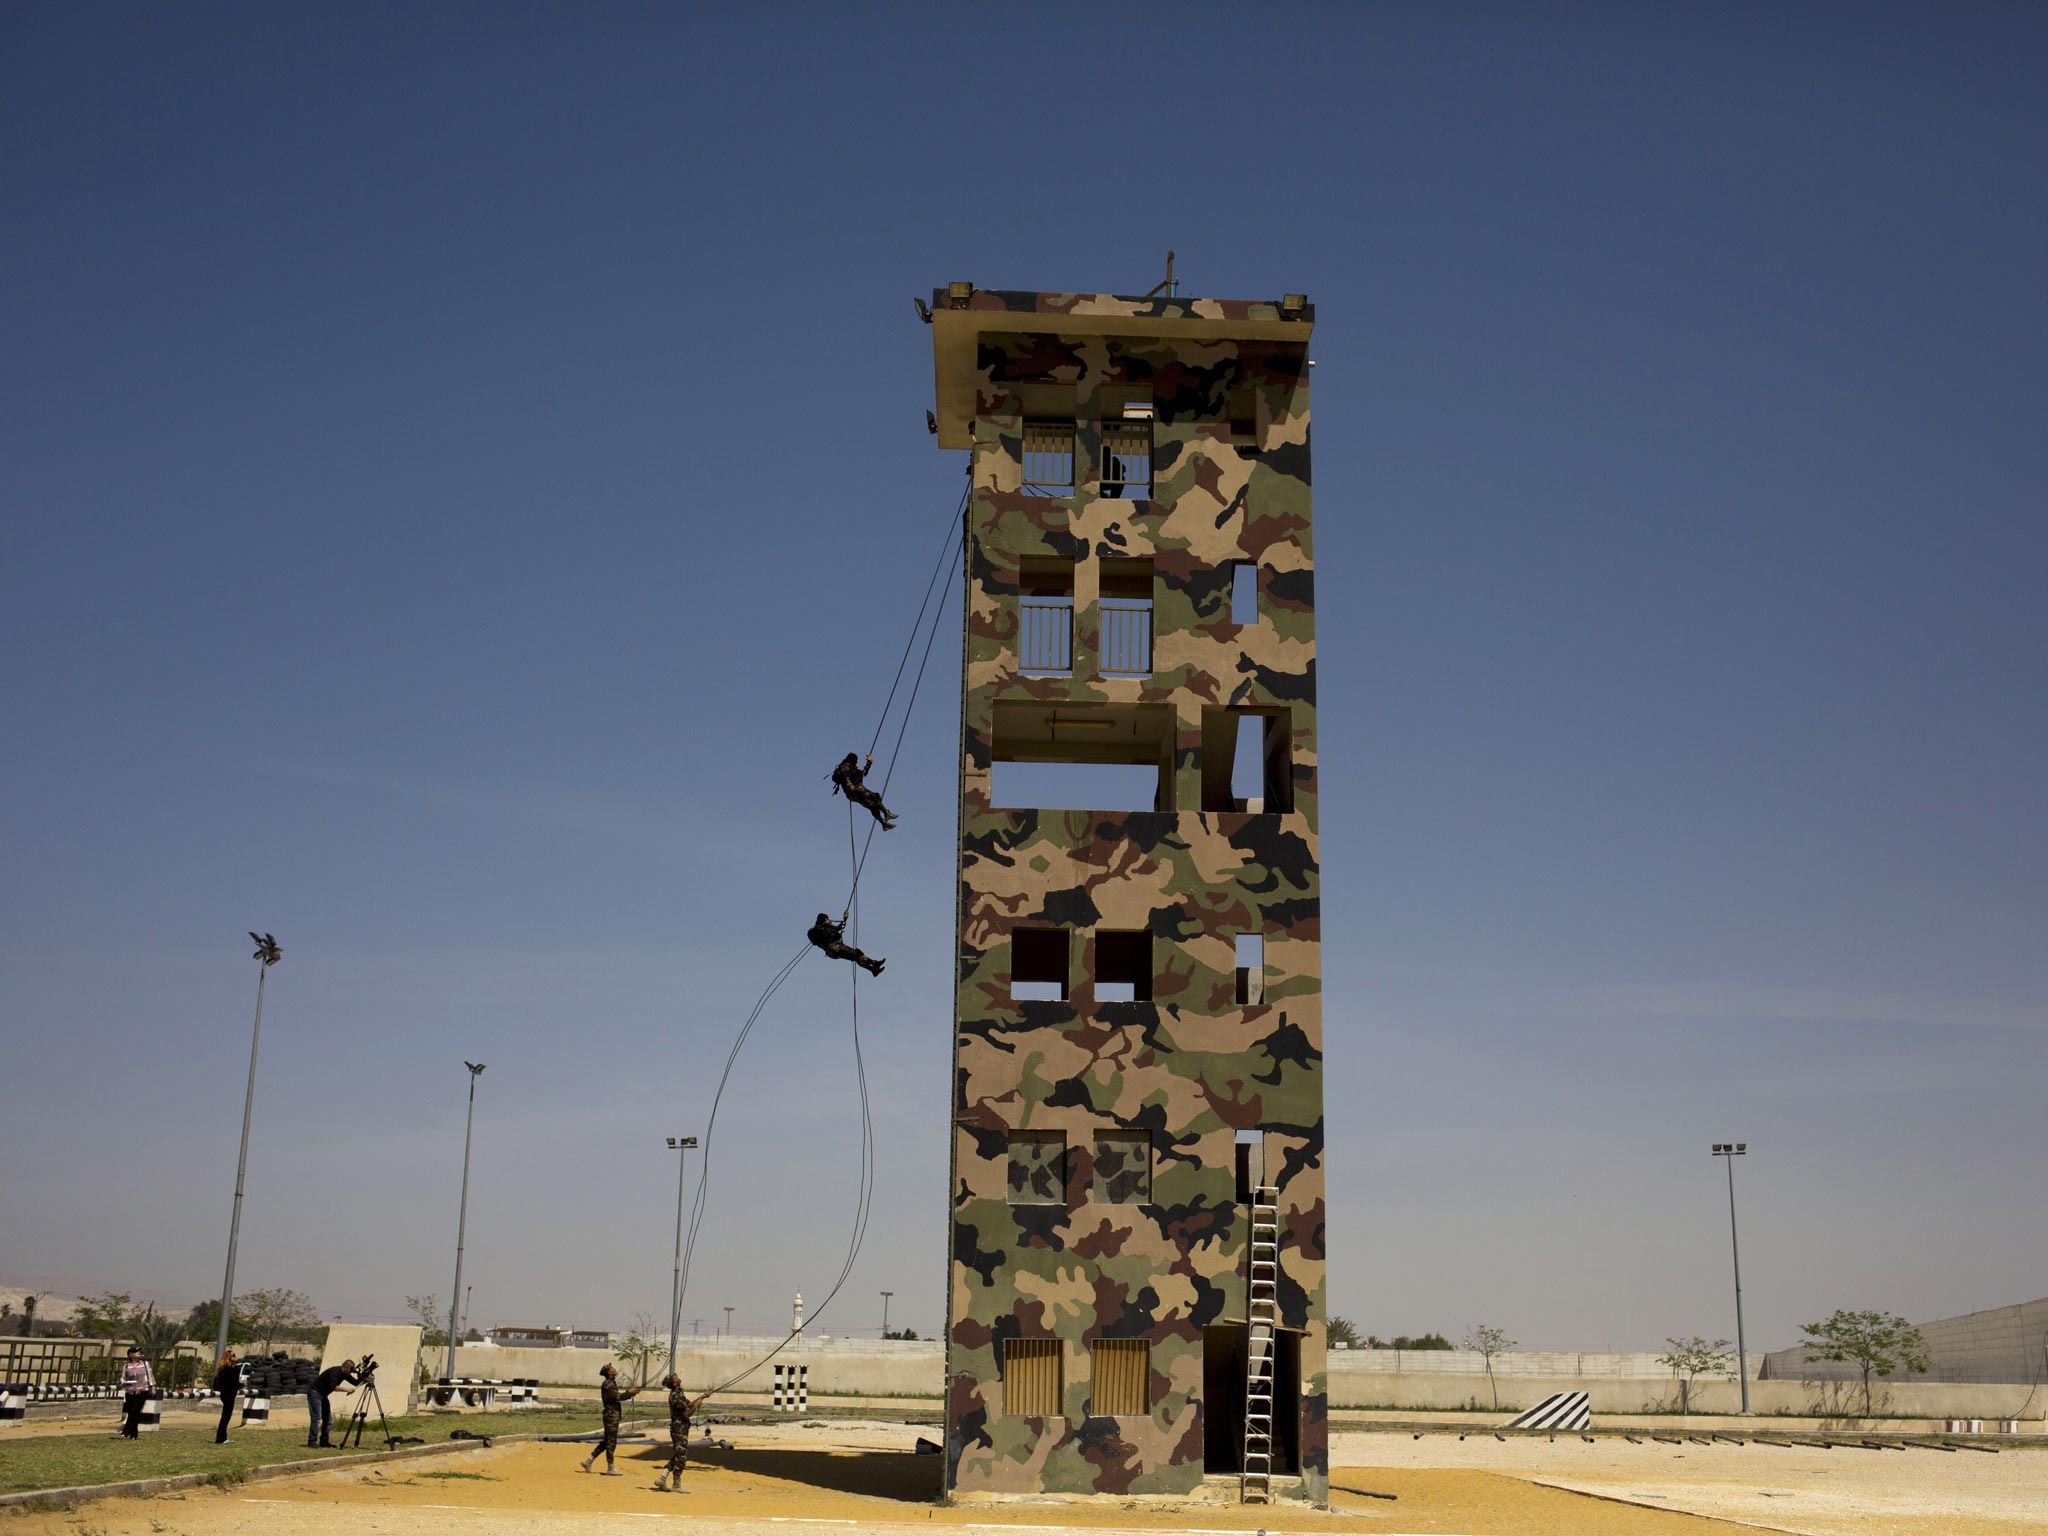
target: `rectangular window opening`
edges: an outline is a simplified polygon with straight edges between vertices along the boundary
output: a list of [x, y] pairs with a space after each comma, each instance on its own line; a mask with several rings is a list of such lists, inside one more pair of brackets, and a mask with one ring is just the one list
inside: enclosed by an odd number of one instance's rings
[[1242, 1006], [1258, 1005], [1264, 1002], [1264, 947], [1263, 936], [1258, 934], [1240, 934], [1235, 937], [1235, 1001]]
[[1058, 1339], [1020, 1338], [1005, 1340], [1002, 1352], [1003, 1415], [1017, 1417], [1051, 1417], [1060, 1415], [1063, 1384], [1063, 1352]]
[[1154, 564], [1151, 559], [1109, 558], [1100, 561], [1100, 663], [1103, 676], [1148, 677], [1152, 671], [1152, 639]]
[[1293, 809], [1292, 738], [1289, 713], [1283, 708], [1237, 709], [1206, 707], [1202, 718], [1202, 810], [1210, 812], [1287, 813]]
[[1092, 1413], [1097, 1416], [1143, 1416], [1150, 1414], [1150, 1345], [1148, 1340], [1124, 1339], [1097, 1339], [1091, 1345], [1092, 1367]]
[[1009, 1133], [1008, 1195], [1010, 1204], [1064, 1205], [1066, 1201], [1065, 1175], [1066, 1138], [1063, 1132], [1014, 1130]]
[[1101, 1131], [1094, 1137], [1092, 1195], [1095, 1202], [1147, 1204], [1151, 1198], [1152, 1139], [1149, 1131]]
[[1095, 997], [1097, 1002], [1150, 1002], [1153, 995], [1153, 969], [1152, 936], [1148, 931], [1098, 930], [1095, 935]]
[[1259, 1130], [1240, 1130], [1235, 1133], [1235, 1158], [1236, 1198], [1239, 1204], [1249, 1203], [1255, 1190], [1264, 1185], [1264, 1135]]
[[1251, 386], [1245, 385], [1232, 390], [1228, 401], [1230, 442], [1239, 448], [1256, 451], [1258, 442], [1256, 393]]
[[[1117, 416], [1102, 423], [1102, 459], [1099, 490], [1105, 498], [1149, 499], [1152, 492], [1153, 407], [1150, 401], [1125, 401]], [[1142, 415], [1132, 413], [1142, 408]]]
[[1172, 708], [1164, 705], [1069, 706], [1018, 701], [997, 703], [993, 711], [991, 805], [1000, 808], [1117, 811], [1172, 811], [1174, 807], [1172, 768], [1175, 730]]
[[1020, 561], [1018, 579], [1018, 663], [1021, 672], [1037, 675], [1070, 675], [1072, 670], [1073, 618], [1075, 584], [1075, 561], [1058, 557], [1026, 556]]
[[1011, 934], [1011, 998], [1020, 1001], [1066, 1001], [1068, 994], [1069, 933], [1064, 929], [1042, 928], [1017, 928]]
[[1254, 562], [1242, 561], [1233, 563], [1231, 569], [1230, 622], [1235, 625], [1253, 625], [1259, 623], [1258, 598], [1259, 594], [1258, 567]]
[[1052, 496], [1071, 496], [1074, 483], [1074, 454], [1076, 427], [1074, 420], [1027, 420], [1023, 423], [1022, 488], [1028, 493]]

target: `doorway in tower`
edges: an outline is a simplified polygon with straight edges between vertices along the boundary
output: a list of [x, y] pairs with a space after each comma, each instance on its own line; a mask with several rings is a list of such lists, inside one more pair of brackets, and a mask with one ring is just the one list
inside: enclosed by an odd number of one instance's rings
[[[1248, 1326], [1240, 1322], [1206, 1326], [1203, 1331], [1203, 1401], [1206, 1472], [1233, 1474], [1242, 1470], [1248, 1355]], [[1274, 1474], [1298, 1476], [1300, 1433], [1300, 1332], [1283, 1329], [1275, 1331]]]

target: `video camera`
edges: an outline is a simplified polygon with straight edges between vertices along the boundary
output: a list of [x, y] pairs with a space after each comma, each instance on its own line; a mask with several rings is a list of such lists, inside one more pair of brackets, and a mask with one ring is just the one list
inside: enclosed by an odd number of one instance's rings
[[378, 1364], [374, 1354], [366, 1353], [357, 1363], [355, 1373], [359, 1383], [368, 1384], [373, 1380]]

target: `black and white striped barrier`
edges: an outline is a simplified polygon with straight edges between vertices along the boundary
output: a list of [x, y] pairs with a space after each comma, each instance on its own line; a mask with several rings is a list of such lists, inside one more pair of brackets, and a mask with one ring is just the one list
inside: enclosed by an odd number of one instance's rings
[[241, 1423], [245, 1426], [267, 1425], [270, 1414], [270, 1399], [266, 1393], [252, 1393], [243, 1397]]
[[778, 1363], [773, 1366], [774, 1376], [773, 1408], [778, 1411], [805, 1412], [808, 1406], [807, 1364], [786, 1365]]
[[507, 1407], [538, 1406], [538, 1378], [510, 1379], [442, 1378], [426, 1389], [426, 1398], [431, 1405], [443, 1407], [452, 1406], [458, 1395], [465, 1406], [487, 1409], [497, 1407], [501, 1398]]
[[1585, 1430], [1590, 1427], [1590, 1395], [1585, 1391], [1554, 1393], [1508, 1423], [1509, 1428]]
[[0, 1383], [0, 1423], [18, 1422], [25, 1419], [30, 1386], [26, 1383]]
[[153, 1393], [143, 1401], [137, 1417], [137, 1431], [152, 1432], [161, 1428], [162, 1394]]

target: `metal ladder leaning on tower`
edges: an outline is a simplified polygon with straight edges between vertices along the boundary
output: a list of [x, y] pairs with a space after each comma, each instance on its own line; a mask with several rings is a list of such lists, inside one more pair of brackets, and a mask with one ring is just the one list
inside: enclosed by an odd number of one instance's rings
[[1272, 1502], [1275, 1413], [1275, 1365], [1280, 1233], [1277, 1186], [1259, 1185], [1253, 1189], [1250, 1207], [1251, 1232], [1248, 1275], [1247, 1354], [1241, 1503]]

